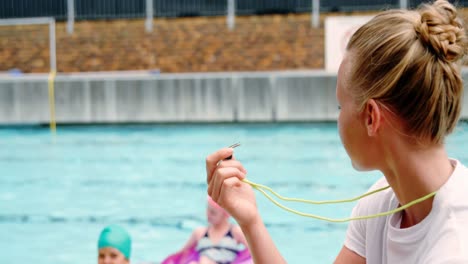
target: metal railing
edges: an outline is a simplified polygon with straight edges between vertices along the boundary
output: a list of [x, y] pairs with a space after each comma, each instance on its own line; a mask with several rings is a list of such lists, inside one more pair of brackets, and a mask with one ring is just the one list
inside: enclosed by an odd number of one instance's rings
[[[74, 0], [75, 17], [77, 20], [100, 19], [139, 18], [145, 17], [146, 11], [146, 0]], [[227, 12], [227, 0], [152, 0], [154, 17], [176, 17], [199, 16], [224, 16]], [[13, 18], [36, 17], [53, 17], [57, 20], [63, 20], [67, 19], [67, 0], [2, 0], [0, 3], [0, 18]], [[311, 12], [313, 0], [236, 0], [236, 14], [243, 15], [281, 13], [294, 13]], [[329, 0], [325, 1], [320, 1], [320, 12], [341, 11], [351, 11], [380, 10], [388, 8], [396, 8], [400, 6], [401, 0]], [[409, 7], [414, 7], [425, 1], [417, 0], [407, 0]], [[460, 0], [458, 1], [451, 1], [460, 6], [468, 6], [468, 0]]]
[[67, 6], [66, 0], [39, 0], [41, 1], [33, 0], [2, 0], [0, 3], [0, 19], [11, 18], [18, 18], [41, 17], [53, 17], [58, 20], [66, 19], [67, 11]]
[[[53, 17], [57, 20], [68, 20], [67, 30], [71, 35], [75, 20], [108, 19], [135, 18], [146, 18], [145, 28], [148, 32], [152, 31], [153, 17], [182, 17], [205, 16], [227, 16], [227, 26], [233, 30], [235, 23], [235, 15], [253, 15], [299, 13], [311, 13], [313, 27], [319, 26], [319, 12], [330, 12], [339, 11], [344, 12], [378, 10], [382, 10], [390, 8], [412, 8], [429, 0], [329, 0], [325, 1], [315, 0], [39, 0], [1, 0], [0, 5], [0, 19], [11, 18], [46, 17]], [[468, 0], [458, 0], [453, 2], [460, 7], [468, 6]]]
[[84, 20], [95, 19], [107, 19], [130, 18], [140, 18], [145, 16], [146, 9], [145, 4], [145, 0], [75, 0], [75, 15], [76, 19]]
[[227, 9], [227, 0], [176, 0], [160, 1], [156, 0], [154, 3], [154, 13], [156, 17], [182, 17], [205, 16], [221, 16], [226, 15]]

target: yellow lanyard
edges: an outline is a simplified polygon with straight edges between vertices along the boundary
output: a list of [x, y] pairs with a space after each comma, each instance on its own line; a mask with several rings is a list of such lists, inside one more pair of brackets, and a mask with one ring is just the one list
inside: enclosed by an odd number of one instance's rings
[[[244, 182], [250, 185], [255, 189], [262, 193], [266, 197], [274, 204], [284, 210], [301, 216], [313, 218], [320, 220], [337, 223], [346, 222], [354, 220], [359, 220], [375, 218], [392, 214], [402, 211], [412, 206], [428, 199], [436, 195], [436, 191], [430, 193], [407, 204], [392, 210], [375, 214], [370, 215], [353, 217], [343, 218], [337, 218], [339, 219], [325, 217], [313, 214], [301, 212], [297, 210], [292, 209], [283, 205], [270, 196], [267, 192], [268, 191], [279, 199], [284, 201], [293, 202], [312, 204], [320, 205], [321, 204], [331, 204], [344, 203], [356, 201], [367, 196], [380, 192], [390, 188], [390, 185], [364, 194], [350, 199], [320, 201], [318, 201], [296, 198], [290, 198], [282, 196], [273, 190], [269, 187], [265, 185], [255, 183], [247, 179], [243, 179], [243, 183]], [[237, 143], [229, 147], [234, 148], [241, 145]], [[232, 158], [232, 156], [227, 158], [228, 159]]]
[[321, 201], [317, 201], [295, 198], [290, 198], [282, 196], [267, 186], [255, 183], [246, 179], [242, 181], [250, 185], [255, 189], [259, 191], [265, 196], [274, 204], [282, 209], [287, 211], [301, 216], [313, 218], [325, 221], [338, 223], [342, 222], [346, 222], [354, 220], [359, 220], [375, 218], [392, 214], [399, 212], [408, 208], [416, 204], [435, 196], [436, 191], [424, 196], [396, 209], [385, 212], [370, 215], [353, 217], [335, 219], [321, 216], [313, 214], [301, 212], [290, 208], [283, 205], [271, 197], [266, 191], [270, 192], [272, 194], [281, 200], [292, 202], [306, 203], [311, 204], [332, 204], [352, 202], [373, 194], [390, 188], [390, 185], [364, 194], [350, 199], [336, 200]]

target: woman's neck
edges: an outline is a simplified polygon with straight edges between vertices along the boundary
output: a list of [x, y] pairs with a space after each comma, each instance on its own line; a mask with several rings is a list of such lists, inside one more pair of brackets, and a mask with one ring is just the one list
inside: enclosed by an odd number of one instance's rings
[[[381, 170], [395, 193], [401, 206], [440, 189], [441, 186], [448, 180], [454, 169], [447, 155], [443, 145], [435, 145], [424, 148], [420, 148], [397, 142], [392, 142], [385, 152], [385, 167]], [[433, 197], [404, 210], [401, 225], [402, 228], [413, 226], [420, 222], [429, 214], [432, 209]]]
[[230, 228], [230, 223], [227, 221], [223, 221], [214, 225], [212, 223], [208, 229], [208, 235], [211, 241], [215, 243], [218, 243], [221, 238], [227, 233]]
[[211, 224], [211, 229], [217, 231], [215, 232], [225, 231], [229, 229], [230, 228], [230, 224], [229, 221], [222, 221], [216, 224]]

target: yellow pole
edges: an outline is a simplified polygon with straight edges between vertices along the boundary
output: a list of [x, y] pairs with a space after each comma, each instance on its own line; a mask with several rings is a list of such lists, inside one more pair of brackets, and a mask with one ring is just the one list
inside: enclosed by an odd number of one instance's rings
[[56, 128], [55, 111], [55, 97], [54, 86], [56, 74], [55, 70], [49, 73], [48, 83], [49, 99], [50, 119], [50, 129], [53, 134], [57, 133], [56, 132]]

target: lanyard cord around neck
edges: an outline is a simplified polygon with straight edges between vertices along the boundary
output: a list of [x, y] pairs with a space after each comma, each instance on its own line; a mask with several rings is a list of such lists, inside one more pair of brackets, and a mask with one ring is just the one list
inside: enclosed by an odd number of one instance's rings
[[[337, 218], [339, 219], [324, 217], [313, 214], [301, 212], [290, 208], [283, 205], [270, 196], [266, 191], [268, 191], [279, 199], [285, 201], [303, 203], [320, 205], [318, 204], [332, 204], [352, 202], [371, 195], [385, 190], [391, 187], [387, 186], [364, 194], [350, 199], [320, 201], [306, 200], [308, 199], [291, 198], [285, 197], [272, 190], [270, 187], [252, 182], [247, 179], [243, 179], [243, 182], [247, 183], [260, 192], [274, 204], [284, 210], [301, 216], [307, 217], [330, 222], [338, 223], [351, 221], [355, 220], [359, 220], [375, 218], [390, 215], [402, 211], [414, 205], [422, 202], [430, 198], [435, 196], [437, 191], [435, 191], [415, 200], [414, 200], [407, 204], [392, 210], [385, 212], [363, 216], [352, 217], [344, 218]], [[241, 145], [237, 143], [228, 147], [231, 148], [235, 148]], [[231, 156], [226, 159], [230, 159], [233, 157]]]
[[335, 200], [321, 201], [317, 201], [302, 199], [285, 197], [272, 190], [270, 187], [252, 182], [246, 179], [243, 180], [243, 181], [262, 193], [266, 197], [274, 204], [282, 209], [287, 211], [301, 216], [313, 218], [325, 221], [338, 223], [351, 221], [355, 220], [359, 220], [375, 218], [392, 214], [402, 211], [412, 206], [428, 199], [436, 195], [436, 191], [428, 194], [396, 209], [371, 215], [354, 217], [334, 219], [313, 214], [301, 212], [290, 208], [283, 205], [270, 196], [266, 191], [268, 191], [279, 199], [284, 201], [304, 203], [313, 204], [332, 204], [352, 202], [358, 200], [362, 198], [385, 190], [391, 187], [389, 186], [372, 191], [351, 199]]

